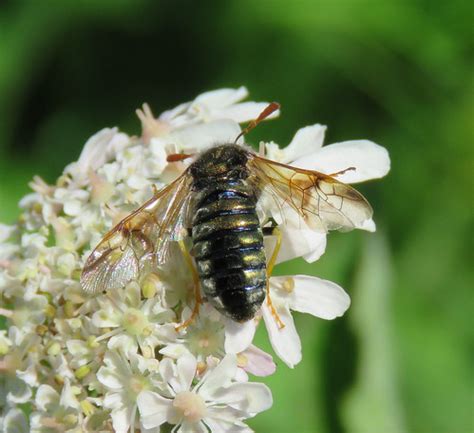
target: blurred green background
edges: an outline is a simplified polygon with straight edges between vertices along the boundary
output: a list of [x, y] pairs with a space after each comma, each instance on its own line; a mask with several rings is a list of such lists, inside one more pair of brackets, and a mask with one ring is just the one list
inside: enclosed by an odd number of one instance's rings
[[[117, 125], [128, 133], [140, 132], [133, 110], [147, 100], [156, 114], [209, 89], [247, 85], [253, 100], [278, 100], [283, 106], [281, 119], [262, 125], [247, 138], [255, 143], [264, 138], [287, 144], [297, 128], [317, 122], [328, 125], [327, 143], [365, 137], [389, 148], [393, 169], [387, 178], [360, 187], [374, 207], [378, 233], [331, 234], [326, 255], [314, 265], [296, 261], [277, 268], [279, 274], [303, 272], [335, 280], [352, 295], [353, 305], [345, 317], [329, 323], [299, 314], [296, 322], [303, 341], [303, 361], [292, 371], [280, 362], [278, 373], [264, 381], [274, 389], [274, 407], [249, 423], [257, 432], [346, 433], [465, 433], [474, 431], [474, 370], [472, 242], [473, 156], [473, 3], [468, 1], [399, 0], [393, 1], [186, 1], [105, 0], [97, 1], [19, 1], [2, 1], [0, 13], [0, 221], [13, 222], [18, 215], [17, 202], [28, 191], [27, 182], [37, 173], [51, 183], [68, 163], [77, 158], [86, 139], [102, 127]], [[268, 348], [262, 328], [258, 340]]]

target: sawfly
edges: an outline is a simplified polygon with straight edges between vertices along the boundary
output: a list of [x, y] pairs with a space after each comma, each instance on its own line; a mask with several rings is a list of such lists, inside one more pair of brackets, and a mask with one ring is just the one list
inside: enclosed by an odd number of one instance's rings
[[201, 290], [209, 302], [224, 315], [240, 323], [253, 318], [266, 298], [277, 321], [283, 326], [271, 303], [269, 288], [269, 276], [276, 258], [277, 251], [269, 258], [265, 255], [264, 238], [269, 229], [275, 230], [275, 222], [260, 221], [257, 209], [259, 203], [272, 201], [282, 215], [293, 212], [308, 227], [325, 231], [334, 230], [346, 231], [361, 225], [372, 216], [372, 209], [366, 199], [353, 188], [338, 181], [335, 177], [345, 171], [329, 175], [284, 164], [268, 159], [237, 143], [238, 139], [280, 107], [273, 102], [238, 136], [234, 143], [222, 143], [196, 155], [168, 155], [169, 162], [194, 158], [182, 174], [170, 184], [159, 190], [145, 203], [110, 230], [88, 258], [82, 271], [81, 284], [84, 291], [93, 294], [106, 290], [120, 289], [130, 281], [139, 278], [141, 270], [166, 264], [171, 243], [190, 237], [192, 245], [189, 254], [196, 278], [194, 317], [198, 312], [201, 300]]

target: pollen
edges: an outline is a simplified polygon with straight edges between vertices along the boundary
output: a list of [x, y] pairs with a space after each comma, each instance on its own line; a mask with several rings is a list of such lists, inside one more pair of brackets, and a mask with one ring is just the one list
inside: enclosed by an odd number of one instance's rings
[[242, 353], [241, 353], [237, 355], [237, 363], [240, 368], [245, 368], [248, 364], [248, 360], [247, 356], [246, 356]]
[[294, 290], [295, 284], [294, 279], [295, 278], [290, 277], [286, 278], [282, 285], [282, 288], [288, 293], [292, 293]]
[[205, 362], [201, 361], [199, 361], [197, 365], [197, 374], [200, 375], [205, 372], [207, 368], [207, 364]]

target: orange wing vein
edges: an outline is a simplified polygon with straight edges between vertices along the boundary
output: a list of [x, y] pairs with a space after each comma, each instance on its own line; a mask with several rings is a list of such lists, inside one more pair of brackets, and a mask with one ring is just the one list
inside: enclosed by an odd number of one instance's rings
[[369, 203], [358, 191], [328, 175], [315, 171], [301, 169], [264, 158], [253, 154], [249, 162], [255, 175], [256, 186], [261, 192], [263, 198], [270, 198], [277, 206], [280, 215], [286, 224], [295, 220], [294, 216], [300, 217], [310, 228], [319, 229], [324, 231], [333, 230], [346, 231], [363, 226], [365, 222], [371, 219], [373, 211]]
[[164, 262], [167, 256], [170, 241], [182, 239], [186, 221], [189, 199], [189, 188], [191, 179], [186, 171], [172, 183], [155, 193], [153, 197], [109, 231], [87, 259], [80, 280], [83, 290], [91, 295], [100, 291], [120, 288], [139, 276], [140, 271], [148, 266], [156, 266]]

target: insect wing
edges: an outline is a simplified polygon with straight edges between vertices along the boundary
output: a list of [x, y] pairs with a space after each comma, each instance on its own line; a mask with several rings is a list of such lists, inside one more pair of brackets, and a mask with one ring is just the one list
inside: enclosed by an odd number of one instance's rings
[[84, 291], [91, 294], [108, 289], [116, 289], [122, 287], [132, 280], [137, 278], [142, 269], [151, 265], [158, 265], [166, 260], [170, 241], [182, 239], [185, 225], [189, 199], [190, 176], [185, 172], [171, 184], [159, 191], [147, 202], [120, 222], [109, 232], [105, 236], [86, 261], [81, 277], [81, 285]]
[[333, 177], [314, 171], [301, 169], [264, 158], [253, 154], [248, 162], [255, 177], [255, 182], [262, 195], [262, 199], [271, 198], [278, 208], [282, 220], [293, 221], [295, 214], [300, 218], [311, 228], [325, 231], [332, 230], [346, 231], [363, 226], [372, 216], [372, 208], [365, 198], [357, 191], [351, 187], [338, 181]]

